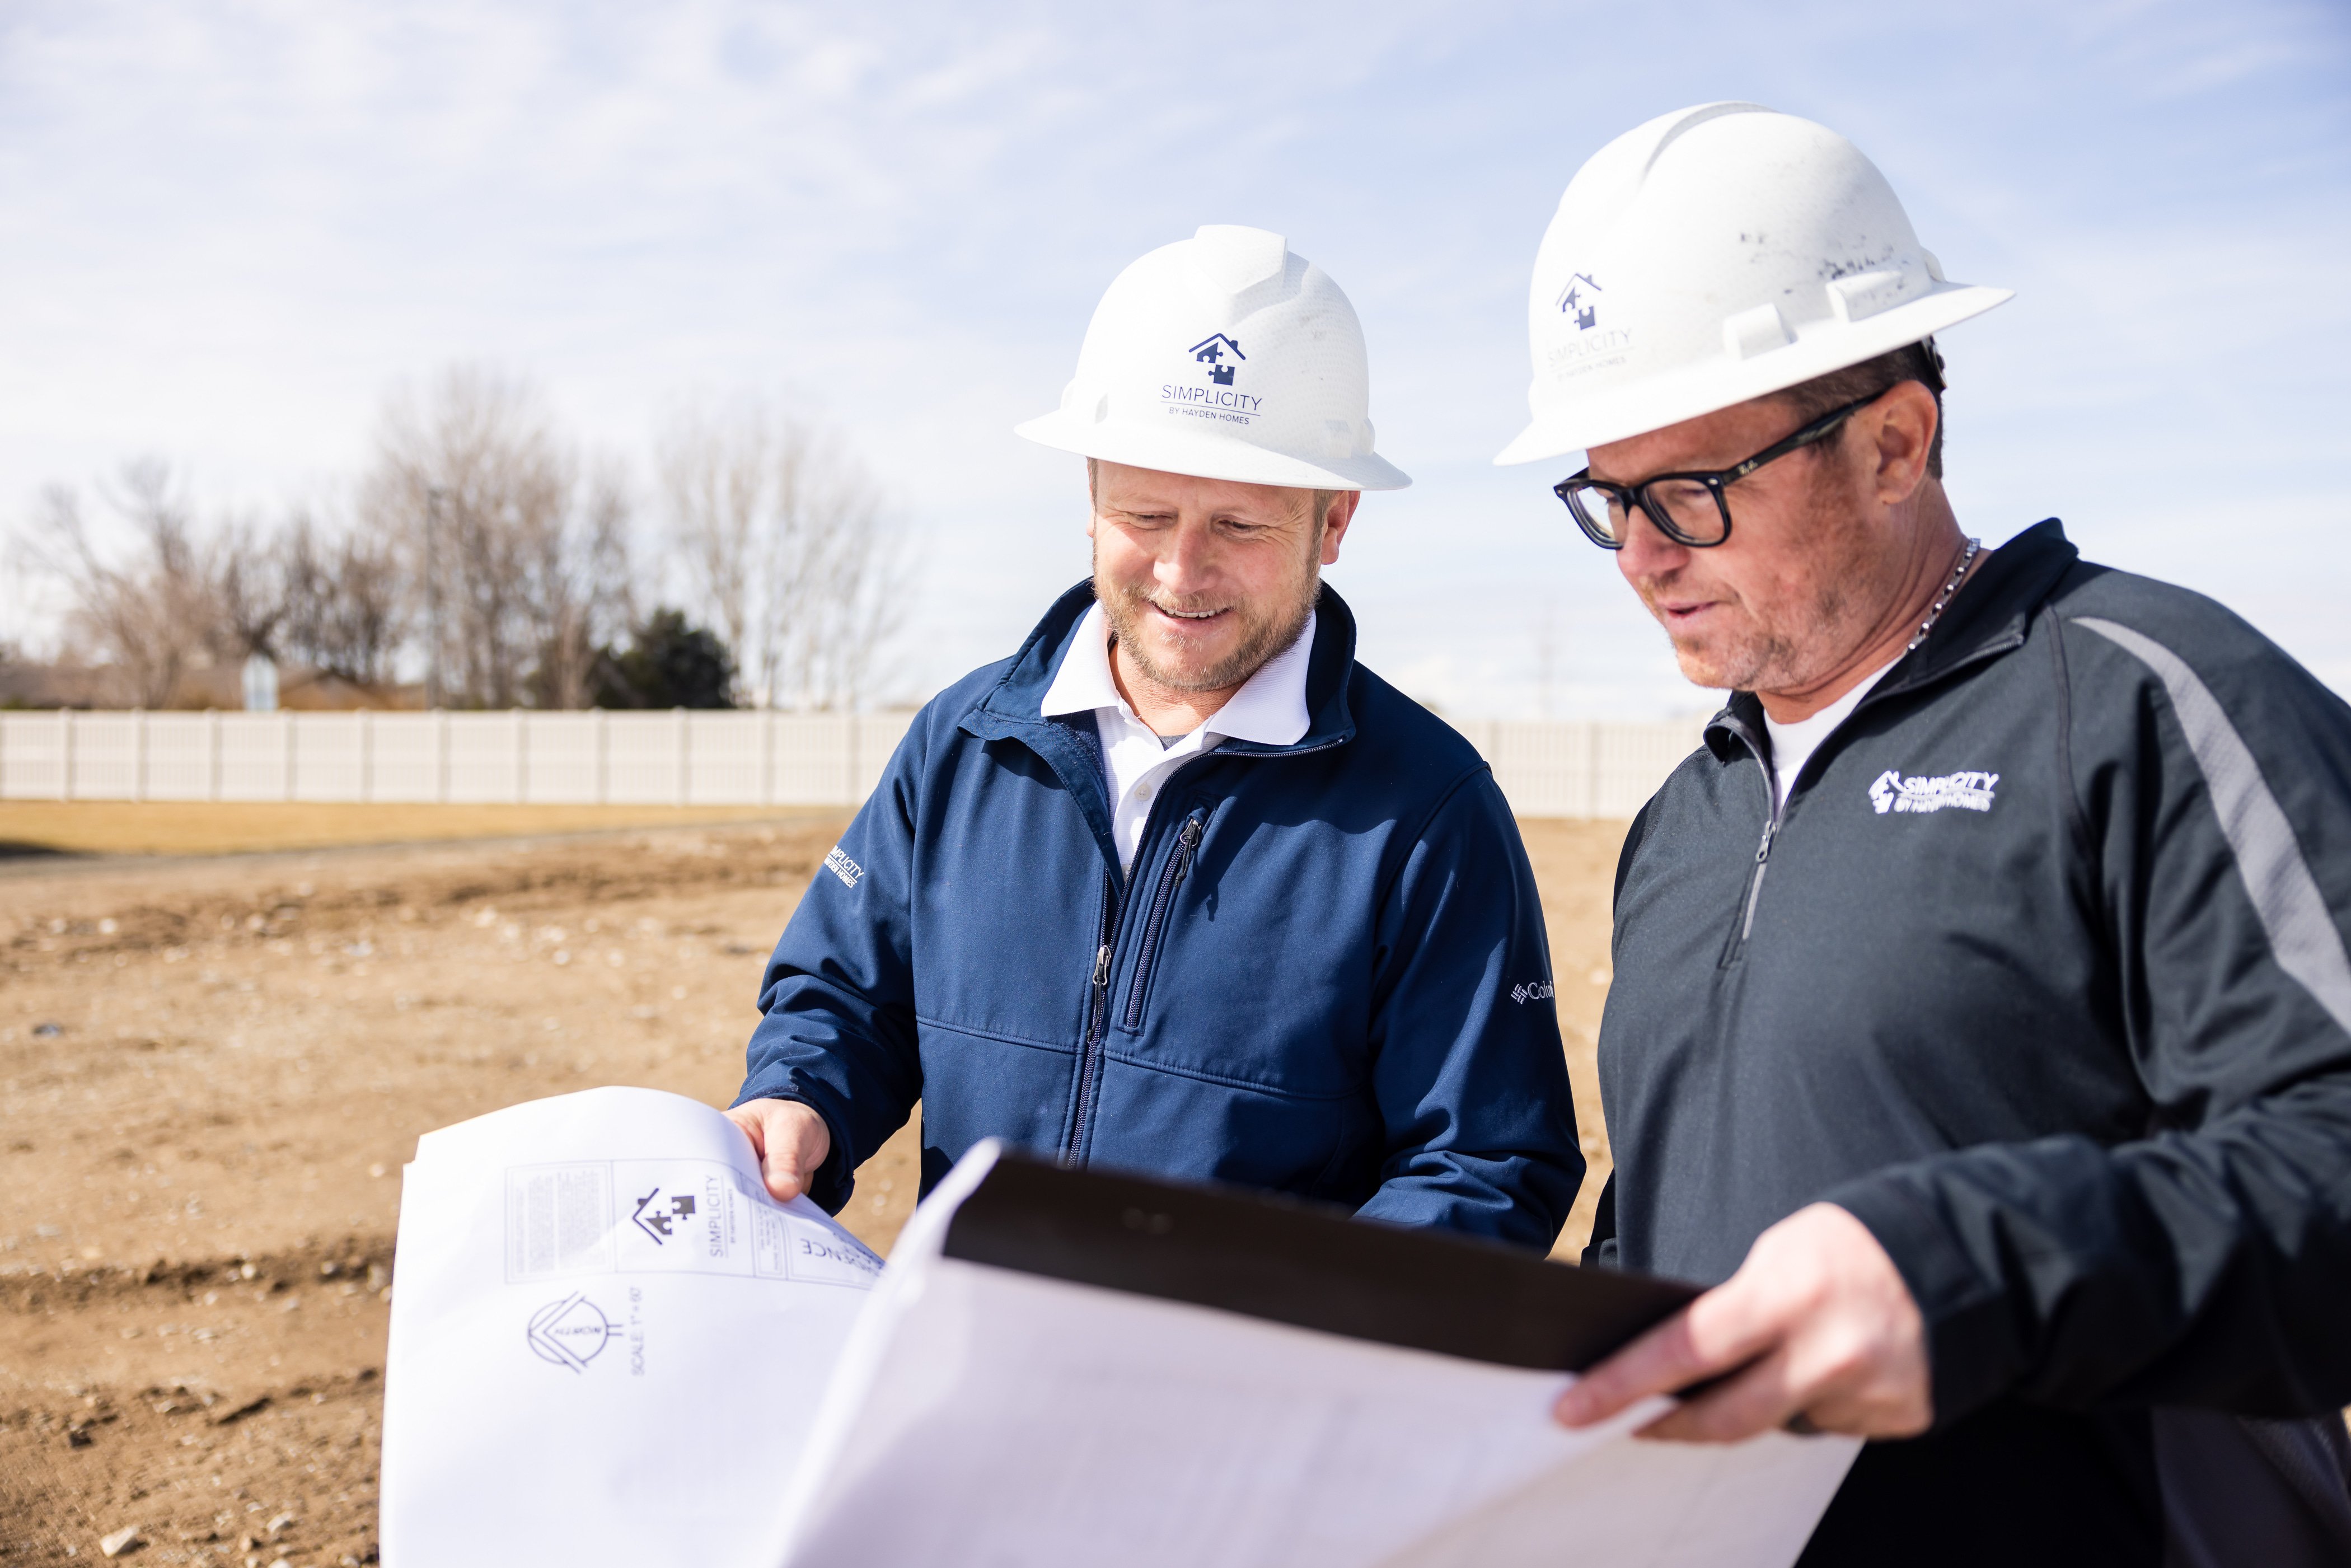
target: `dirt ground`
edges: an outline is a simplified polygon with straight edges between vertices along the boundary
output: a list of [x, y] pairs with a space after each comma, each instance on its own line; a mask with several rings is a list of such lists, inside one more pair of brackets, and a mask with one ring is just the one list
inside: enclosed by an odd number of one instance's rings
[[[652, 1086], [724, 1104], [739, 1081], [759, 968], [844, 814], [518, 840], [172, 859], [12, 856], [0, 862], [0, 1564], [99, 1557], [102, 1539], [135, 1530], [131, 1561], [300, 1567], [373, 1562], [381, 1375], [401, 1167], [423, 1132], [516, 1102], [602, 1083]], [[1606, 1163], [1592, 1057], [1608, 974], [1606, 899], [1622, 823], [1522, 823], [1546, 901], [1561, 1015], [1593, 1174], [1560, 1251], [1579, 1248]], [[910, 1210], [917, 1177], [912, 1126], [863, 1166], [846, 1223], [884, 1251]], [[57, 843], [60, 831], [0, 807], [0, 842]], [[170, 845], [173, 831], [136, 818], [103, 828]], [[266, 821], [204, 830], [273, 843]], [[462, 837], [429, 819], [396, 837]], [[536, 818], [532, 831], [589, 825]]]
[[832, 812], [793, 812], [757, 806], [678, 807], [478, 804], [440, 805], [239, 802], [222, 803], [49, 801], [0, 802], [0, 856], [10, 860], [95, 854], [200, 855], [481, 839], [492, 837], [772, 820], [788, 815], [838, 815]]

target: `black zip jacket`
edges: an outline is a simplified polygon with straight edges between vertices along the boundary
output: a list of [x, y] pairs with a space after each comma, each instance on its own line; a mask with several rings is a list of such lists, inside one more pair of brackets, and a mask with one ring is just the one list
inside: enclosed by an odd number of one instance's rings
[[1616, 1165], [1589, 1259], [1713, 1282], [1730, 1275], [1762, 1228], [1825, 1198], [1861, 1218], [1899, 1268], [1926, 1320], [1937, 1424], [1918, 1440], [1868, 1445], [1808, 1548], [1805, 1563], [2351, 1563], [2341, 1408], [2351, 1389], [2351, 709], [2244, 622], [2198, 594], [2081, 562], [2053, 519], [1991, 555], [1919, 648], [1886, 675], [1776, 800], [1761, 706], [1740, 693], [1633, 825], [1616, 876], [1614, 979], [1600, 1040], [1601, 1082]]

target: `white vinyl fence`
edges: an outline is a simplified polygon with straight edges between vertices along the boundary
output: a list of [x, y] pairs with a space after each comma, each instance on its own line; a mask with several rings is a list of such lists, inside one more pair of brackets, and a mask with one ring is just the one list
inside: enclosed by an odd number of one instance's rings
[[1635, 814], [1679, 763], [1699, 747], [1703, 719], [1681, 722], [1636, 724], [1592, 721], [1457, 721], [1457, 727], [1488, 760], [1515, 814], [1523, 817], [1628, 819]]
[[[846, 806], [863, 801], [911, 721], [907, 713], [865, 716], [715, 711], [429, 713], [62, 712], [0, 713], [0, 800], [169, 800]], [[1459, 727], [1492, 763], [1499, 782], [1520, 816], [1629, 817], [1698, 742], [1698, 726], [1469, 721]]]

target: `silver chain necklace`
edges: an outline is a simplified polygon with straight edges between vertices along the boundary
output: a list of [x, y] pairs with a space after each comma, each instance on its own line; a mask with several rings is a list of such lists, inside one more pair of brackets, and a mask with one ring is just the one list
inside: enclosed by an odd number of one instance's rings
[[1906, 653], [1916, 651], [1923, 643], [1960, 585], [1980, 549], [1980, 539], [1970, 537], [1967, 540], [1960, 560], [1906, 648]]

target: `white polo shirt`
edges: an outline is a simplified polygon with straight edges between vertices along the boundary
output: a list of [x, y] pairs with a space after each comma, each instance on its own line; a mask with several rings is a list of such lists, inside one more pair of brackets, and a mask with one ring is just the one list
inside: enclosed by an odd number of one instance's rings
[[1089, 608], [1040, 706], [1044, 717], [1092, 711], [1101, 740], [1113, 810], [1113, 838], [1123, 871], [1132, 867], [1152, 804], [1172, 774], [1228, 737], [1280, 747], [1293, 744], [1306, 734], [1311, 721], [1306, 700], [1306, 677], [1315, 630], [1313, 613], [1293, 646], [1260, 667], [1216, 713], [1191, 733], [1167, 742], [1139, 720], [1119, 693], [1112, 674], [1109, 622], [1099, 602]]

